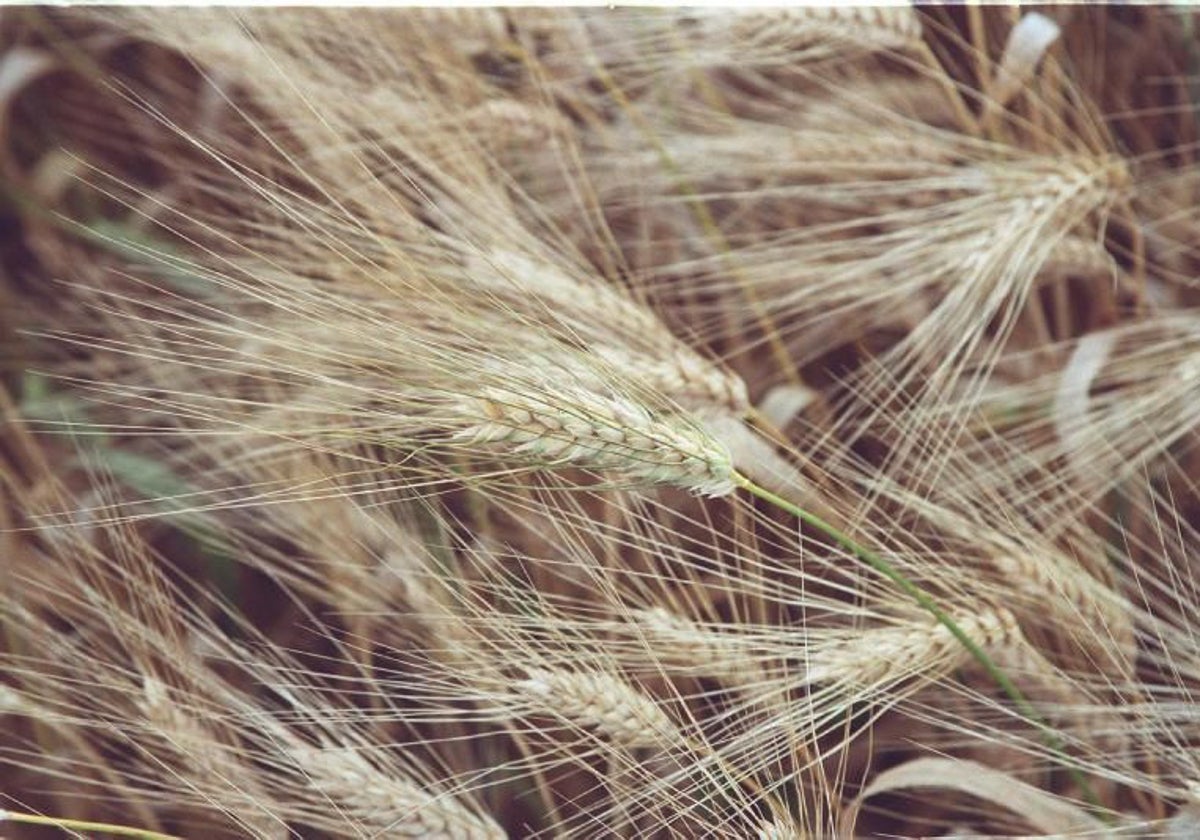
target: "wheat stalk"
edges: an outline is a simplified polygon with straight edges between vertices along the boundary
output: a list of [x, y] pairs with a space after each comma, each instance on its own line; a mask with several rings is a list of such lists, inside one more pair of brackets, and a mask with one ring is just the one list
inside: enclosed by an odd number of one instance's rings
[[[927, 680], [940, 678], [972, 661], [971, 653], [941, 623], [920, 622], [905, 626], [863, 630], [852, 639], [811, 647], [807, 654], [804, 684], [832, 682], [872, 689], [911, 676]], [[1059, 701], [1078, 694], [1060, 672], [1027, 641], [1013, 612], [999, 607], [984, 607], [975, 611], [959, 613], [954, 622], [995, 661], [1003, 664], [1022, 681], [1031, 681], [1056, 693]]]
[[139, 838], [139, 840], [182, 840], [177, 836], [120, 824], [63, 818], [37, 814], [29, 814], [0, 808], [0, 823], [9, 822], [28, 825], [53, 827], [62, 831], [75, 833], [86, 832], [98, 832], [106, 835]]

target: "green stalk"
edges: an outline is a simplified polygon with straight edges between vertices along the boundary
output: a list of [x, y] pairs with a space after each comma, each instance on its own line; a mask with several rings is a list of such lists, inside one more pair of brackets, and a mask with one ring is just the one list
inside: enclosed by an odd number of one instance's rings
[[1077, 764], [1066, 755], [1064, 745], [1052, 728], [1043, 719], [1014, 682], [991, 658], [984, 649], [967, 634], [949, 614], [942, 609], [931, 595], [914, 583], [884, 558], [861, 545], [819, 517], [762, 487], [739, 473], [735, 473], [735, 483], [751, 494], [794, 516], [802, 522], [827, 536], [862, 562], [891, 581], [944, 626], [1012, 701], [1021, 715], [1041, 732], [1045, 743], [1055, 754], [1079, 787], [1089, 805], [1104, 819], [1108, 819], [1093, 790]]

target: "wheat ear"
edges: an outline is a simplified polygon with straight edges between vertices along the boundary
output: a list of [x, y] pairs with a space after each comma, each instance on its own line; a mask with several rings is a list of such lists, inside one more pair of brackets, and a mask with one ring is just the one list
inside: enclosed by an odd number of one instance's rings
[[658, 349], [670, 349], [680, 343], [652, 311], [619, 290], [587, 276], [581, 277], [551, 262], [508, 249], [493, 248], [465, 257], [463, 271], [467, 282], [488, 292], [525, 301], [532, 295], [534, 303], [548, 309], [556, 316], [568, 315], [573, 329], [600, 330], [590, 337], [611, 337], [628, 335], [632, 339]]
[[750, 642], [731, 633], [718, 632], [658, 606], [649, 609], [637, 610], [632, 614], [635, 628], [642, 633], [656, 664], [669, 666], [668, 673], [715, 678], [732, 685], [748, 685], [762, 679], [763, 675], [760, 663], [753, 658], [754, 651]]
[[295, 746], [287, 750], [290, 758], [304, 771], [311, 789], [332, 802], [349, 817], [361, 825], [389, 836], [429, 838], [433, 840], [503, 840], [507, 835], [497, 824], [472, 812], [452, 796], [434, 794], [406, 779], [394, 777], [378, 769], [357, 750], [349, 748]]
[[[286, 836], [285, 828], [281, 821], [264, 812], [274, 808], [274, 803], [246, 765], [238, 760], [236, 753], [204, 725], [198, 710], [185, 707], [176, 701], [167, 685], [156, 676], [145, 674], [142, 681], [142, 696], [136, 703], [152, 731], [170, 745], [183, 763], [184, 772], [176, 774], [198, 789], [203, 796], [217, 799], [221, 808], [232, 816], [234, 803], [249, 805], [236, 813], [241, 826], [261, 839]], [[214, 792], [208, 787], [216, 780], [222, 786]]]
[[143, 696], [138, 702], [139, 709], [156, 733], [168, 741], [172, 746], [194, 769], [201, 776], [218, 778], [228, 773], [228, 756], [213, 734], [206, 731], [195, 714], [190, 714], [174, 702], [166, 685], [156, 677], [147, 675], [143, 677]]
[[[843, 683], [859, 687], [871, 687], [919, 674], [924, 678], [934, 678], [949, 672], [961, 664], [966, 652], [942, 625], [928, 622], [916, 622], [910, 625], [866, 630], [855, 634], [854, 638], [816, 647], [809, 652], [803, 684], [812, 684], [830, 682]], [[957, 620], [960, 626], [974, 639], [979, 639], [977, 622]]]
[[599, 344], [590, 349], [614, 369], [625, 372], [631, 379], [643, 385], [654, 395], [661, 395], [685, 409], [701, 411], [721, 410], [742, 418], [749, 410], [751, 405], [745, 383], [736, 375], [717, 366], [682, 344], [656, 355], [633, 352], [613, 345]]
[[652, 395], [666, 398], [687, 409], [724, 408], [741, 417], [751, 407], [746, 385], [738, 376], [703, 357], [671, 332], [653, 311], [620, 290], [595, 279], [581, 278], [551, 263], [508, 250], [496, 249], [468, 257], [464, 269], [469, 283], [531, 311], [531, 315], [550, 315], [556, 322], [570, 324], [572, 339], [581, 339], [589, 351], [622, 374], [644, 386]]
[[[932, 678], [947, 674], [968, 662], [971, 656], [943, 624], [920, 622], [905, 626], [874, 629], [858, 633], [854, 639], [815, 649], [810, 654], [804, 683], [836, 681], [862, 686], [873, 686], [911, 675]], [[1037, 667], [1040, 676], [1045, 677], [1052, 666], [1036, 655], [1026, 641], [1014, 616], [1004, 608], [987, 608], [957, 615], [955, 623], [993, 657]]]
[[709, 497], [725, 496], [734, 490], [734, 472], [730, 456], [723, 445], [677, 415], [656, 417], [638, 403], [570, 386], [561, 386], [550, 397], [489, 388], [462, 408], [465, 414], [480, 419], [456, 435], [457, 440], [503, 450], [506, 454], [520, 456], [539, 466], [571, 465], [597, 470], [612, 471], [637, 483], [675, 485]]
[[900, 50], [917, 47], [922, 41], [922, 26], [914, 8], [906, 6], [871, 7], [844, 6], [756, 9], [737, 13], [731, 32], [737, 41], [756, 47], [795, 48], [825, 41], [850, 43], [878, 50]]
[[619, 677], [605, 672], [542, 668], [529, 668], [526, 679], [515, 684], [516, 695], [522, 700], [531, 701], [535, 712], [560, 717], [576, 727], [592, 730], [627, 748], [682, 748], [719, 766], [727, 776], [745, 790], [763, 801], [775, 816], [787, 813], [775, 796], [760, 786], [756, 779], [732, 766], [703, 739], [690, 738], [680, 731], [666, 711], [655, 701]]
[[626, 747], [659, 747], [681, 743], [682, 738], [673, 721], [657, 703], [620, 678], [601, 672], [576, 672], [565, 669], [529, 669], [527, 679], [517, 682], [514, 688], [520, 696], [531, 699], [538, 710], [555, 714], [575, 725], [591, 729]]
[[1049, 612], [1060, 621], [1069, 624], [1077, 622], [1081, 618], [1088, 622], [1097, 621], [1099, 626], [1086, 628], [1082, 632], [1068, 634], [1070, 638], [1102, 662], [1107, 662], [1125, 676], [1130, 675], [1136, 652], [1135, 630], [1126, 608], [1122, 606], [1120, 597], [1082, 568], [1068, 568], [1062, 561], [1051, 556], [1040, 558], [1023, 551], [994, 557], [991, 563], [1016, 590], [1031, 598], [1034, 606]]

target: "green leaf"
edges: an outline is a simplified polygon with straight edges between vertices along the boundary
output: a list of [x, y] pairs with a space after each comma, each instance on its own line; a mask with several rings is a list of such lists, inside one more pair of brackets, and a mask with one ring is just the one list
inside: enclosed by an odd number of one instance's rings
[[80, 463], [89, 469], [108, 474], [146, 499], [163, 512], [170, 523], [195, 542], [208, 563], [209, 576], [219, 591], [232, 603], [237, 603], [239, 590], [234, 548], [207, 514], [193, 509], [203, 492], [180, 478], [164, 463], [142, 455], [105, 446], [96, 446], [80, 456]]
[[101, 218], [79, 225], [80, 229], [86, 232], [89, 240], [133, 262], [155, 270], [157, 278], [177, 291], [194, 297], [213, 297], [216, 288], [209, 278], [203, 275], [200, 268], [186, 258], [181, 251], [171, 244], [151, 235], [128, 223]]

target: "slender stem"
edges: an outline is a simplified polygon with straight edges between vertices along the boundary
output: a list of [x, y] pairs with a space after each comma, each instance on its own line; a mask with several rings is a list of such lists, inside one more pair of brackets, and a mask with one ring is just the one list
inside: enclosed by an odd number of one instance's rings
[[1042, 733], [1046, 745], [1055, 753], [1080, 789], [1086, 801], [1098, 811], [1102, 811], [1099, 801], [1077, 764], [1066, 755], [1063, 743], [1053, 729], [1043, 719], [1014, 682], [931, 596], [881, 556], [857, 543], [848, 536], [819, 517], [762, 487], [738, 473], [735, 478], [736, 484], [751, 494], [794, 516], [802, 522], [821, 532], [861, 561], [894, 583], [944, 626], [1014, 703], [1022, 716]]
[[6, 821], [35, 825], [42, 825], [58, 827], [67, 831], [80, 832], [86, 831], [106, 833], [111, 835], [142, 838], [142, 840], [183, 840], [181, 838], [151, 830], [115, 824], [79, 820], [23, 813], [0, 809], [0, 822]]

